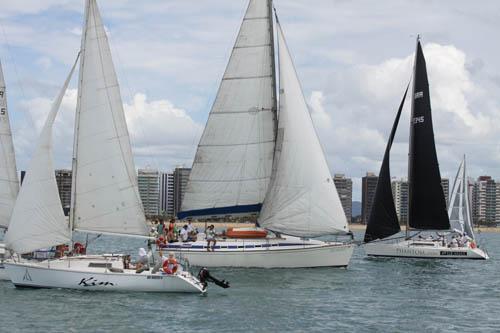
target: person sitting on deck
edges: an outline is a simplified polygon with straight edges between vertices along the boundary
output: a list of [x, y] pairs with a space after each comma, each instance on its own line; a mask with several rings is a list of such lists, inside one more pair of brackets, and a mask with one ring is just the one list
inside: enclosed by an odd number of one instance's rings
[[210, 246], [212, 243], [212, 250], [213, 252], [216, 244], [216, 238], [215, 240], [216, 234], [214, 228], [215, 228], [214, 225], [211, 225], [207, 228], [206, 233], [207, 247], [207, 251], [210, 251]]
[[451, 241], [449, 245], [450, 248], [457, 248], [458, 246], [458, 242], [456, 236], [453, 236]]
[[191, 219], [188, 223], [187, 227], [188, 237], [189, 241], [196, 241], [197, 239], [197, 237], [198, 231], [193, 227]]
[[188, 225], [184, 225], [180, 232], [180, 238], [182, 242], [186, 242], [189, 241]]
[[140, 248], [139, 251], [139, 255], [138, 259], [136, 263], [136, 273], [141, 273], [146, 270], [149, 270], [149, 258], [147, 253], [145, 249], [144, 248]]

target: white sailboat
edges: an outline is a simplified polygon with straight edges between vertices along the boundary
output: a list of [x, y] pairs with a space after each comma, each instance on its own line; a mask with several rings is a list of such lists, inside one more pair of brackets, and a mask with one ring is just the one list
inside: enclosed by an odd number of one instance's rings
[[[390, 238], [401, 231], [392, 195], [390, 180], [389, 159], [390, 151], [406, 96], [406, 91], [400, 106], [389, 139], [382, 164], [373, 205], [365, 234], [365, 251], [368, 256], [417, 258], [430, 259], [436, 258], [449, 259], [488, 259], [487, 253], [477, 247], [472, 230], [465, 165], [465, 158], [460, 167], [452, 190], [451, 205], [447, 208], [442, 186], [434, 139], [428, 80], [425, 60], [419, 38], [417, 38], [413, 79], [412, 110], [410, 129], [409, 175], [409, 210], [405, 239], [400, 237]], [[431, 233], [437, 233], [435, 238]], [[423, 236], [423, 232], [429, 233]]]
[[[76, 66], [76, 62], [53, 105], [40, 136], [38, 148], [32, 160], [14, 208], [9, 229], [6, 235], [6, 244], [9, 249], [22, 254], [41, 248], [70, 242], [73, 230], [103, 234], [124, 235], [136, 237], [148, 237], [148, 232], [139, 193], [127, 127], [118, 84], [105, 31], [95, 0], [87, 0], [81, 48], [73, 159], [72, 205], [69, 225], [65, 220], [58, 193], [52, 162], [52, 126], [69, 81]], [[139, 274], [125, 268], [121, 256], [100, 255], [68, 257], [36, 263], [19, 261], [14, 258], [4, 263], [12, 283], [19, 287], [39, 287], [80, 289], [85, 290], [171, 292], [205, 292], [203, 285], [187, 271], [181, 271], [169, 275], [158, 272], [145, 271]]]
[[[268, 233], [263, 238], [219, 238], [212, 251], [208, 251], [206, 240], [202, 239], [193, 242], [165, 244], [165, 248], [182, 254], [192, 265], [211, 267], [223, 266], [276, 268], [329, 266], [346, 267], [352, 255], [354, 245], [343, 242], [326, 242], [310, 238], [326, 235], [346, 235], [349, 231], [347, 221], [309, 112], [280, 24], [276, 18], [277, 49], [274, 43], [272, 0], [251, 0], [242, 23], [232, 54], [203, 134], [199, 144], [179, 218], [258, 214], [258, 224]], [[277, 110], [274, 55], [276, 49], [278, 53], [279, 65], [279, 110]], [[234, 234], [253, 231], [235, 229]]]
[[[8, 227], [14, 205], [19, 189], [19, 182], [17, 174], [16, 162], [7, 104], [7, 92], [1, 62], [0, 65], [0, 148], [1, 152], [0, 157], [0, 229], [7, 229]], [[7, 280], [9, 279], [4, 269], [3, 262], [5, 258], [6, 254], [4, 243], [0, 241], [0, 280]]]

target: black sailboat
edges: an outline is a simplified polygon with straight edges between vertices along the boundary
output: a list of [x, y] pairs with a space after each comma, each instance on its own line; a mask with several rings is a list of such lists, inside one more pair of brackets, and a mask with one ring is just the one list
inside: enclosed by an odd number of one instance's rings
[[[418, 37], [415, 57], [413, 79], [412, 108], [410, 124], [409, 165], [408, 173], [409, 191], [409, 209], [407, 231], [409, 227], [420, 230], [449, 230], [450, 226], [446, 208], [446, 202], [442, 186], [434, 139], [426, 64], [419, 38]], [[392, 194], [389, 162], [390, 158], [390, 152], [408, 90], [408, 86], [400, 105], [391, 131], [381, 167], [373, 204], [364, 239], [365, 243], [378, 239], [384, 239], [401, 231]]]

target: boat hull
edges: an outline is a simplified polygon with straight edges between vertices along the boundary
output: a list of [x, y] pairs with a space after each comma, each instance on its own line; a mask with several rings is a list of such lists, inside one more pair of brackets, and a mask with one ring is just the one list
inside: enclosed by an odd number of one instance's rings
[[188, 261], [190, 265], [202, 267], [235, 267], [258, 268], [297, 268], [320, 267], [347, 267], [352, 256], [354, 248], [354, 244], [324, 242], [318, 241], [304, 241], [297, 239], [271, 239], [237, 240], [218, 241], [214, 251], [207, 251], [205, 240], [192, 243], [174, 243], [166, 245], [163, 250], [175, 253]]
[[4, 265], [10, 279], [16, 287], [29, 288], [58, 288], [82, 290], [105, 291], [150, 292], [187, 293], [204, 293], [202, 285], [187, 272], [183, 272], [173, 275], [168, 275], [160, 273], [152, 274], [148, 272], [144, 272], [139, 274], [131, 273], [118, 273], [99, 271], [87, 271], [76, 268], [74, 269], [69, 268], [65, 269], [48, 267], [47, 262], [39, 263], [17, 263], [6, 261]]
[[451, 248], [446, 246], [442, 246], [439, 242], [432, 242], [408, 240], [397, 242], [390, 242], [378, 241], [364, 245], [366, 255], [374, 257], [393, 257], [410, 258], [433, 259], [468, 259], [485, 260], [489, 258], [488, 254], [480, 248], [462, 247]]
[[0, 281], [9, 281], [10, 279], [7, 273], [5, 268], [1, 262], [0, 265]]

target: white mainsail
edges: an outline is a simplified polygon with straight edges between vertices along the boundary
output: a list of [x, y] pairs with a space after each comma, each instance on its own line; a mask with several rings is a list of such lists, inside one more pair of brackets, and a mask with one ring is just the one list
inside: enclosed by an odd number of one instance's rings
[[464, 158], [460, 165], [452, 187], [450, 202], [448, 213], [452, 230], [456, 230], [467, 235], [473, 239], [474, 239], [470, 206], [469, 195], [468, 182], [466, 174], [466, 161], [464, 155]]
[[187, 216], [200, 215], [223, 215], [238, 212], [258, 212], [266, 194], [272, 170], [276, 117], [276, 103], [272, 15], [272, 0], [251, 0], [245, 15], [236, 41], [202, 137], [198, 146], [188, 184], [182, 204], [182, 210]]
[[8, 112], [6, 94], [6, 87], [1, 64], [0, 62], [0, 227], [8, 227], [14, 205], [19, 189], [19, 182], [17, 174], [16, 162], [11, 130]]
[[52, 128], [61, 103], [77, 63], [78, 56], [60, 92], [54, 101], [38, 140], [38, 146], [30, 163], [14, 207], [9, 227], [5, 237], [6, 246], [18, 253], [27, 253], [38, 249], [66, 243], [70, 240], [70, 230], [65, 218], [60, 199], [54, 171], [52, 155]]
[[347, 220], [331, 175], [320, 143], [314, 128], [302, 90], [279, 23], [277, 31], [279, 52], [280, 86], [280, 103], [277, 140], [273, 174], [270, 185], [259, 219], [260, 225], [271, 230], [291, 235], [305, 237], [312, 237], [327, 234], [347, 233], [348, 229]]
[[145, 223], [145, 217], [139, 195], [137, 179], [119, 87], [105, 30], [95, 0], [87, 0], [81, 48], [81, 60], [79, 76], [79, 90], [75, 126], [74, 160], [73, 167], [73, 203], [71, 219], [75, 229], [82, 231], [138, 235], [148, 235], [148, 230]]

